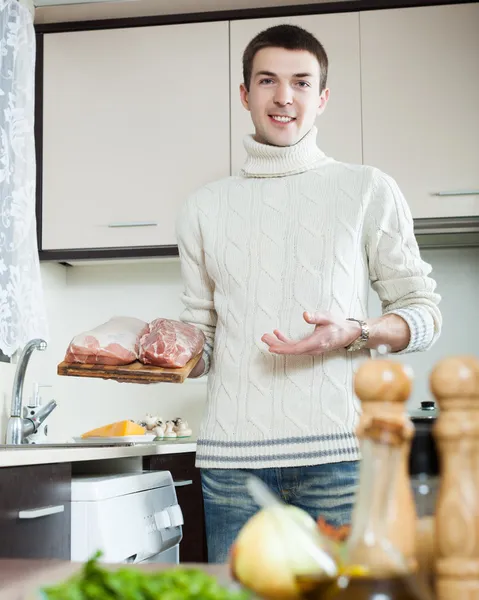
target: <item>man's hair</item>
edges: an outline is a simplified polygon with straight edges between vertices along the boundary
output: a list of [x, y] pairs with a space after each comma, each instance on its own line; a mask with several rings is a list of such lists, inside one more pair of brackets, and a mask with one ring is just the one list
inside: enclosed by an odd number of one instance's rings
[[264, 48], [273, 47], [282, 48], [288, 50], [301, 50], [308, 51], [317, 58], [320, 69], [320, 93], [325, 89], [326, 85], [328, 70], [328, 58], [325, 50], [321, 43], [311, 33], [296, 25], [283, 24], [271, 27], [257, 34], [248, 44], [243, 54], [243, 75], [245, 88], [249, 91], [252, 74], [253, 60], [258, 51]]

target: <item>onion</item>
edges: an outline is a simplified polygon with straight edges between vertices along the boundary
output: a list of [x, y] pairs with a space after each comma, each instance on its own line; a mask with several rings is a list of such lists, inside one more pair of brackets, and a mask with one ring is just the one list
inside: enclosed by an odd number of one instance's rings
[[299, 520], [315, 537], [318, 542], [321, 538], [316, 523], [306, 512], [296, 507], [287, 505], [282, 510], [289, 512], [282, 521], [278, 520], [278, 513], [273, 514], [267, 509], [260, 510], [243, 526], [232, 547], [230, 557], [230, 565], [233, 577], [245, 587], [265, 599], [278, 600], [296, 600], [301, 597], [295, 579], [296, 575], [309, 573], [319, 575], [324, 574], [316, 559], [309, 553], [302, 529], [299, 532], [293, 521]]

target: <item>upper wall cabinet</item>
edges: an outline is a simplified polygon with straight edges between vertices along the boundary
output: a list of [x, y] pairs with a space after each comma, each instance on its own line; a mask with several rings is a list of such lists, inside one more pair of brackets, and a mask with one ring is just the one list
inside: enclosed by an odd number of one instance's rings
[[44, 78], [42, 246], [43, 250], [161, 246], [176, 244], [174, 228], [178, 207], [193, 190], [210, 181], [230, 175], [228, 22], [216, 22], [48, 34], [44, 34]]
[[363, 132], [364, 162], [379, 167], [394, 177], [401, 187], [416, 218], [472, 216], [479, 215], [479, 3], [470, 4], [424, 7], [364, 12], [360, 14], [361, 34]]
[[362, 163], [361, 142], [360, 62], [359, 47], [359, 13], [343, 13], [272, 19], [239, 20], [231, 22], [231, 136], [232, 174], [238, 173], [246, 157], [243, 142], [244, 136], [254, 131], [249, 112], [244, 109], [240, 101], [239, 88], [243, 80], [242, 73], [242, 56], [247, 43], [260, 31], [276, 24], [289, 23], [298, 25], [306, 29], [316, 36], [324, 46], [329, 58], [329, 67], [328, 86], [331, 91], [330, 100], [325, 112], [317, 119], [318, 133], [318, 144], [325, 153], [344, 162]]

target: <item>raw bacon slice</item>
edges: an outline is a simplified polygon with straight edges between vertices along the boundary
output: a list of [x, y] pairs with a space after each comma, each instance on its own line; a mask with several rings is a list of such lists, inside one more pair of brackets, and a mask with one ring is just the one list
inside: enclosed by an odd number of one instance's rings
[[71, 363], [95, 364], [108, 365], [127, 365], [138, 359], [139, 345], [140, 339], [144, 333], [148, 331], [148, 323], [133, 317], [115, 317], [89, 331], [81, 333], [73, 338], [68, 347], [64, 362]]
[[177, 321], [163, 318], [159, 318], [149, 323], [149, 331], [140, 339], [139, 360], [145, 364], [164, 367], [179, 368], [184, 366], [202, 351], [205, 341], [205, 337], [202, 331], [195, 326]]

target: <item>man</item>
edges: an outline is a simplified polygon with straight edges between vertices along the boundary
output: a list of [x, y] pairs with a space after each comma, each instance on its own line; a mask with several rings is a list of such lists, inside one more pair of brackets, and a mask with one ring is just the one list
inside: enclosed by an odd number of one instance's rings
[[[324, 48], [310, 33], [293, 25], [281, 25], [262, 32], [250, 42], [243, 56], [244, 81], [240, 91], [242, 104], [251, 113], [255, 134], [244, 139], [247, 158], [240, 174], [205, 186], [188, 199], [179, 215], [177, 232], [184, 283], [182, 320], [200, 327], [206, 335], [205, 353], [191, 376], [209, 375], [207, 406], [197, 445], [197, 466], [201, 467], [209, 562], [225, 562], [231, 545], [242, 526], [258, 509], [244, 488], [245, 473], [254, 472], [286, 501], [304, 509], [315, 519], [320, 515], [336, 527], [349, 522], [358, 478], [359, 451], [355, 431], [360, 408], [353, 392], [353, 375], [358, 362], [368, 357], [371, 349], [385, 343], [393, 353], [427, 350], [439, 335], [442, 322], [430, 266], [421, 261], [409, 209], [393, 178], [369, 166], [344, 164], [326, 156], [316, 145], [315, 119], [325, 110], [330, 92], [326, 86], [328, 61]], [[369, 320], [367, 302], [370, 283], [382, 301], [383, 316]]]

